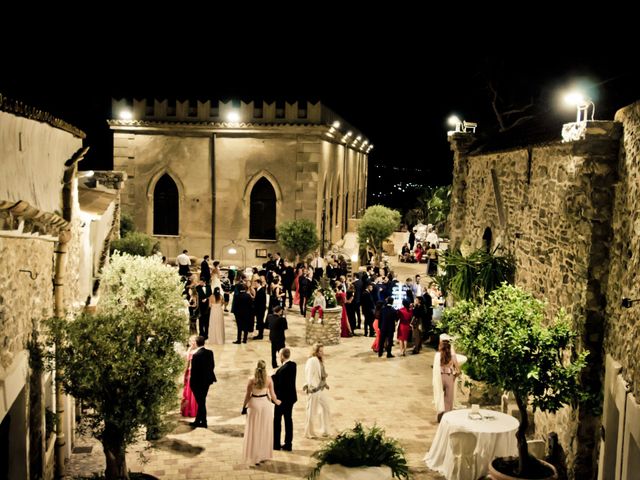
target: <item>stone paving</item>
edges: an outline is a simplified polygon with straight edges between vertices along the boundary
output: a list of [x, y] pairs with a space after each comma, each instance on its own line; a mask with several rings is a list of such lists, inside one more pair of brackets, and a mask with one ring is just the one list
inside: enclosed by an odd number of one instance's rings
[[[288, 310], [287, 345], [292, 348], [293, 359], [298, 365], [297, 385], [300, 398], [293, 411], [294, 427], [293, 452], [275, 451], [273, 460], [251, 467], [240, 464], [245, 417], [240, 414], [247, 380], [252, 373], [258, 359], [263, 359], [270, 365], [270, 343], [265, 339], [238, 345], [230, 344], [235, 338], [235, 326], [231, 313], [225, 316], [227, 344], [207, 347], [214, 350], [218, 382], [210, 389], [207, 401], [209, 429], [193, 429], [187, 425], [188, 419], [181, 418], [178, 412], [174, 414], [177, 425], [169, 435], [154, 443], [154, 448], [146, 450], [147, 463], [141, 463], [139, 453], [149, 446], [144, 441], [130, 447], [127, 458], [130, 471], [142, 471], [162, 479], [213, 479], [236, 480], [289, 479], [306, 477], [315, 462], [310, 455], [323, 444], [321, 439], [304, 439], [303, 434], [306, 399], [301, 390], [304, 381], [302, 373], [309, 349], [304, 340], [304, 321], [294, 310]], [[357, 420], [368, 426], [375, 424], [384, 427], [388, 435], [397, 439], [405, 449], [414, 479], [443, 479], [440, 475], [429, 470], [422, 460], [429, 447], [437, 429], [436, 414], [432, 404], [431, 369], [434, 351], [428, 348], [419, 355], [400, 356], [399, 348], [394, 347], [395, 359], [379, 358], [370, 349], [372, 338], [357, 336], [341, 340], [339, 345], [325, 347], [326, 365], [332, 401], [332, 422], [335, 431], [351, 428]], [[104, 471], [104, 456], [100, 444], [93, 439], [81, 438], [75, 446], [92, 446], [91, 453], [73, 453], [67, 468], [68, 478]], [[393, 267], [401, 280], [416, 273], [424, 273], [424, 265], [398, 264]]]

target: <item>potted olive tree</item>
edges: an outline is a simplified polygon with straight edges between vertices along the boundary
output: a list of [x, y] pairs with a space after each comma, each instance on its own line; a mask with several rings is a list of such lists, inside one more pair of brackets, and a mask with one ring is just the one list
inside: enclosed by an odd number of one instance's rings
[[537, 478], [555, 478], [555, 469], [550, 464], [540, 461], [529, 455], [525, 433], [528, 426], [527, 407], [530, 401], [533, 409], [554, 413], [564, 405], [575, 403], [582, 394], [579, 379], [588, 352], [575, 353], [571, 351], [576, 333], [571, 330], [566, 314], [561, 310], [549, 324], [545, 325], [544, 303], [534, 298], [528, 293], [515, 286], [504, 284], [495, 290], [480, 304], [464, 301], [445, 312], [445, 320], [451, 333], [457, 336], [457, 345], [468, 355], [467, 372], [474, 378], [513, 393], [520, 413], [520, 425], [516, 433], [519, 455], [517, 459], [495, 459], [491, 467], [512, 477]]
[[408, 480], [409, 472], [403, 449], [396, 440], [385, 436], [384, 430], [376, 426], [369, 429], [363, 427], [361, 423], [356, 422], [355, 427], [340, 433], [337, 437], [326, 444], [312, 455], [319, 461], [308, 477], [311, 480], [337, 480], [352, 479], [383, 480], [395, 478]]

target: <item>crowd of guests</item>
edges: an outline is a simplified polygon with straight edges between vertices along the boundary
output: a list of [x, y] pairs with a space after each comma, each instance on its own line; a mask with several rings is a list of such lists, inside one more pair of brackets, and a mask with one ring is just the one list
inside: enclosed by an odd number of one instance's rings
[[[432, 307], [442, 296], [433, 282], [424, 290], [420, 274], [399, 282], [388, 268], [369, 266], [363, 271], [349, 274], [346, 261], [340, 256], [324, 258], [317, 253], [308, 260], [292, 265], [278, 253], [271, 255], [262, 267], [243, 272], [229, 271], [226, 277], [221, 274], [220, 263], [205, 256], [199, 267], [199, 275], [191, 271], [191, 263], [186, 250], [177, 259], [179, 273], [184, 282], [185, 301], [188, 305], [192, 335], [187, 355], [181, 410], [182, 416], [195, 418], [191, 425], [195, 427], [206, 427], [206, 398], [209, 387], [215, 382], [213, 351], [204, 347], [205, 342], [215, 345], [225, 344], [224, 312], [228, 310], [234, 315], [236, 330], [235, 344], [247, 343], [250, 331], [255, 333], [250, 340], [262, 340], [266, 328], [271, 346], [271, 367], [276, 370], [272, 376], [267, 375], [267, 361], [258, 360], [253, 376], [248, 380], [242, 411], [247, 414], [243, 447], [243, 463], [254, 464], [272, 458], [272, 450], [291, 450], [293, 438], [292, 409], [297, 400], [296, 387], [296, 364], [291, 359], [291, 350], [286, 346], [287, 310], [296, 308], [308, 321], [323, 321], [331, 295], [341, 309], [341, 336], [350, 337], [359, 329], [366, 336], [375, 337], [371, 348], [380, 356], [393, 357], [392, 350], [396, 335], [402, 356], [412, 346], [411, 353], [418, 354], [424, 342], [432, 339]], [[331, 433], [327, 378], [323, 345], [315, 344], [304, 368], [305, 390], [307, 398], [305, 436], [327, 435]], [[393, 306], [399, 295], [402, 305], [398, 310]], [[284, 440], [282, 444], [282, 421], [284, 421]]]

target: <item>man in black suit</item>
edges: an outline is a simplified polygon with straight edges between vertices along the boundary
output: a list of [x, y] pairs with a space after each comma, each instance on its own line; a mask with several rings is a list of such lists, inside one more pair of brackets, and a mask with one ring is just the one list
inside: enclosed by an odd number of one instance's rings
[[381, 311], [381, 317], [379, 323], [380, 335], [378, 349], [378, 357], [381, 357], [386, 345], [387, 358], [392, 358], [395, 356], [391, 353], [394, 340], [394, 334], [396, 327], [396, 321], [398, 318], [398, 312], [393, 306], [393, 297], [388, 296], [386, 300], [386, 304]]
[[373, 327], [375, 308], [375, 303], [372, 296], [373, 287], [374, 287], [373, 283], [368, 283], [362, 292], [361, 299], [362, 311], [364, 315], [364, 335], [367, 336], [368, 335], [372, 337], [375, 336]]
[[[283, 348], [280, 352], [280, 359], [282, 366], [276, 371], [272, 377], [275, 392], [277, 397], [283, 403], [275, 406], [274, 417], [274, 450], [281, 450], [292, 451], [292, 446], [293, 432], [292, 409], [297, 400], [296, 384], [297, 364], [290, 360], [291, 353], [289, 348]], [[281, 446], [281, 420], [284, 416], [285, 432], [285, 443]]]
[[205, 255], [200, 267], [200, 279], [203, 280], [208, 286], [211, 282], [211, 273], [208, 261], [209, 259], [209, 255]]
[[311, 293], [312, 284], [311, 280], [307, 277], [307, 269], [303, 268], [298, 278], [299, 294], [299, 301], [300, 313], [304, 318], [306, 314], [307, 304], [307, 300]]
[[285, 347], [285, 331], [288, 327], [286, 318], [283, 316], [284, 310], [281, 306], [277, 305], [274, 309], [272, 314], [269, 314], [267, 318], [267, 325], [270, 330], [269, 337], [271, 344], [272, 367], [277, 369], [276, 353], [280, 350]]
[[355, 275], [356, 280], [353, 283], [354, 290], [354, 294], [352, 303], [352, 307], [354, 311], [357, 319], [357, 323], [356, 328], [359, 329], [361, 328], [361, 305], [362, 295], [364, 288], [364, 284], [360, 276], [359, 271]]
[[263, 284], [261, 279], [257, 279], [256, 282], [257, 287], [253, 301], [253, 308], [255, 313], [257, 334], [252, 339], [263, 339], [265, 312], [267, 308], [266, 302], [267, 304], [266, 288]]
[[190, 387], [194, 395], [197, 405], [197, 414], [194, 422], [190, 423], [191, 426], [207, 428], [206, 398], [210, 385], [216, 381], [214, 370], [215, 365], [213, 351], [204, 348], [205, 338], [199, 335], [196, 339], [196, 344], [198, 348], [192, 357], [191, 364], [191, 368]]
[[253, 299], [247, 292], [247, 286], [242, 282], [238, 287], [238, 293], [234, 295], [233, 306], [232, 310], [235, 316], [237, 325], [237, 338], [234, 344], [240, 344], [242, 335], [242, 343], [247, 343], [248, 333], [253, 320]]
[[211, 286], [207, 284], [201, 279], [196, 287], [196, 291], [198, 296], [199, 320], [199, 335], [207, 339], [208, 335], [210, 318], [210, 298], [212, 294]]

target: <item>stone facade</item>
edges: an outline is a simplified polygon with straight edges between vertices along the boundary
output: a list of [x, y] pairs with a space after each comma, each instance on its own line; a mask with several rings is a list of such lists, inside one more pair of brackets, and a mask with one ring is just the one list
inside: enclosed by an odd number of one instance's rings
[[[339, 118], [322, 104], [300, 103], [286, 104], [282, 110], [269, 103], [241, 103], [237, 110], [241, 118], [237, 123], [226, 122], [225, 115], [232, 109], [231, 104], [206, 102], [177, 102], [174, 107], [163, 101], [144, 102], [134, 101], [132, 108], [135, 120], [113, 120], [109, 122], [114, 133], [114, 168], [127, 172], [128, 180], [123, 196], [123, 211], [133, 214], [138, 230], [154, 235], [154, 193], [158, 180], [167, 173], [175, 183], [178, 191], [179, 230], [177, 235], [156, 235], [165, 256], [174, 257], [184, 249], [199, 257], [209, 254], [227, 264], [241, 261], [241, 250], [234, 257], [227, 249], [233, 241], [244, 250], [246, 265], [264, 262], [256, 254], [256, 249], [279, 250], [274, 240], [250, 238], [250, 210], [252, 189], [260, 179], [266, 179], [275, 191], [276, 226], [287, 220], [306, 218], [315, 222], [327, 245], [337, 242], [346, 234], [349, 219], [360, 216], [366, 207], [367, 156], [372, 147], [365, 139], [342, 120], [340, 127], [331, 126]], [[129, 106], [124, 102], [113, 102], [114, 113]]]
[[335, 345], [339, 344], [341, 335], [341, 321], [342, 307], [336, 307], [332, 308], [328, 308], [323, 311], [323, 318], [321, 323], [318, 317], [314, 320], [310, 318], [306, 320], [306, 343], [310, 345], [317, 343], [321, 343], [324, 345]]
[[[111, 228], [91, 228], [93, 222], [102, 218], [95, 208], [82, 212], [78, 191], [77, 164], [88, 150], [82, 146], [83, 132], [48, 114], [0, 96], [0, 151], [4, 152], [0, 166], [0, 423], [0, 444], [7, 445], [11, 464], [0, 467], [11, 478], [54, 478], [54, 449], [62, 463], [71, 455], [75, 426], [74, 404], [72, 397], [54, 395], [53, 374], [30, 369], [27, 343], [33, 331], [42, 332], [42, 321], [55, 315], [73, 315], [82, 308], [86, 296], [91, 290], [94, 257], [100, 257]], [[54, 433], [45, 443], [45, 409], [57, 412], [61, 423], [57, 426], [58, 438], [67, 437], [59, 446]], [[112, 224], [117, 196], [114, 190], [103, 210], [111, 213], [104, 223]], [[56, 292], [61, 292], [61, 302], [56, 304]], [[82, 266], [82, 258], [87, 259], [86, 268]], [[122, 181], [123, 175], [114, 174]]]
[[[636, 297], [634, 261], [640, 230], [633, 227], [640, 221], [636, 211], [640, 158], [638, 154], [638, 107], [632, 106], [620, 112], [616, 122], [588, 122], [581, 126], [579, 138], [566, 143], [555, 141], [503, 151], [480, 151], [470, 154], [474, 138], [468, 134], [456, 133], [450, 137], [454, 158], [454, 180], [450, 221], [452, 245], [481, 248], [484, 238], [491, 238], [491, 248], [499, 246], [516, 257], [516, 283], [547, 302], [550, 317], [561, 308], [569, 313], [579, 334], [577, 349], [589, 349], [589, 365], [583, 375], [583, 383], [591, 393], [591, 399], [577, 410], [566, 408], [554, 415], [536, 414], [536, 436], [546, 439], [548, 432], [556, 431], [565, 454], [570, 478], [593, 478], [596, 470], [599, 412], [604, 368], [603, 345], [606, 334], [605, 351], [633, 366], [637, 364], [632, 332], [637, 332], [639, 322], [619, 307], [622, 296]], [[626, 377], [638, 385], [638, 371], [631, 367]], [[624, 126], [624, 148], [620, 154], [620, 138]]]

